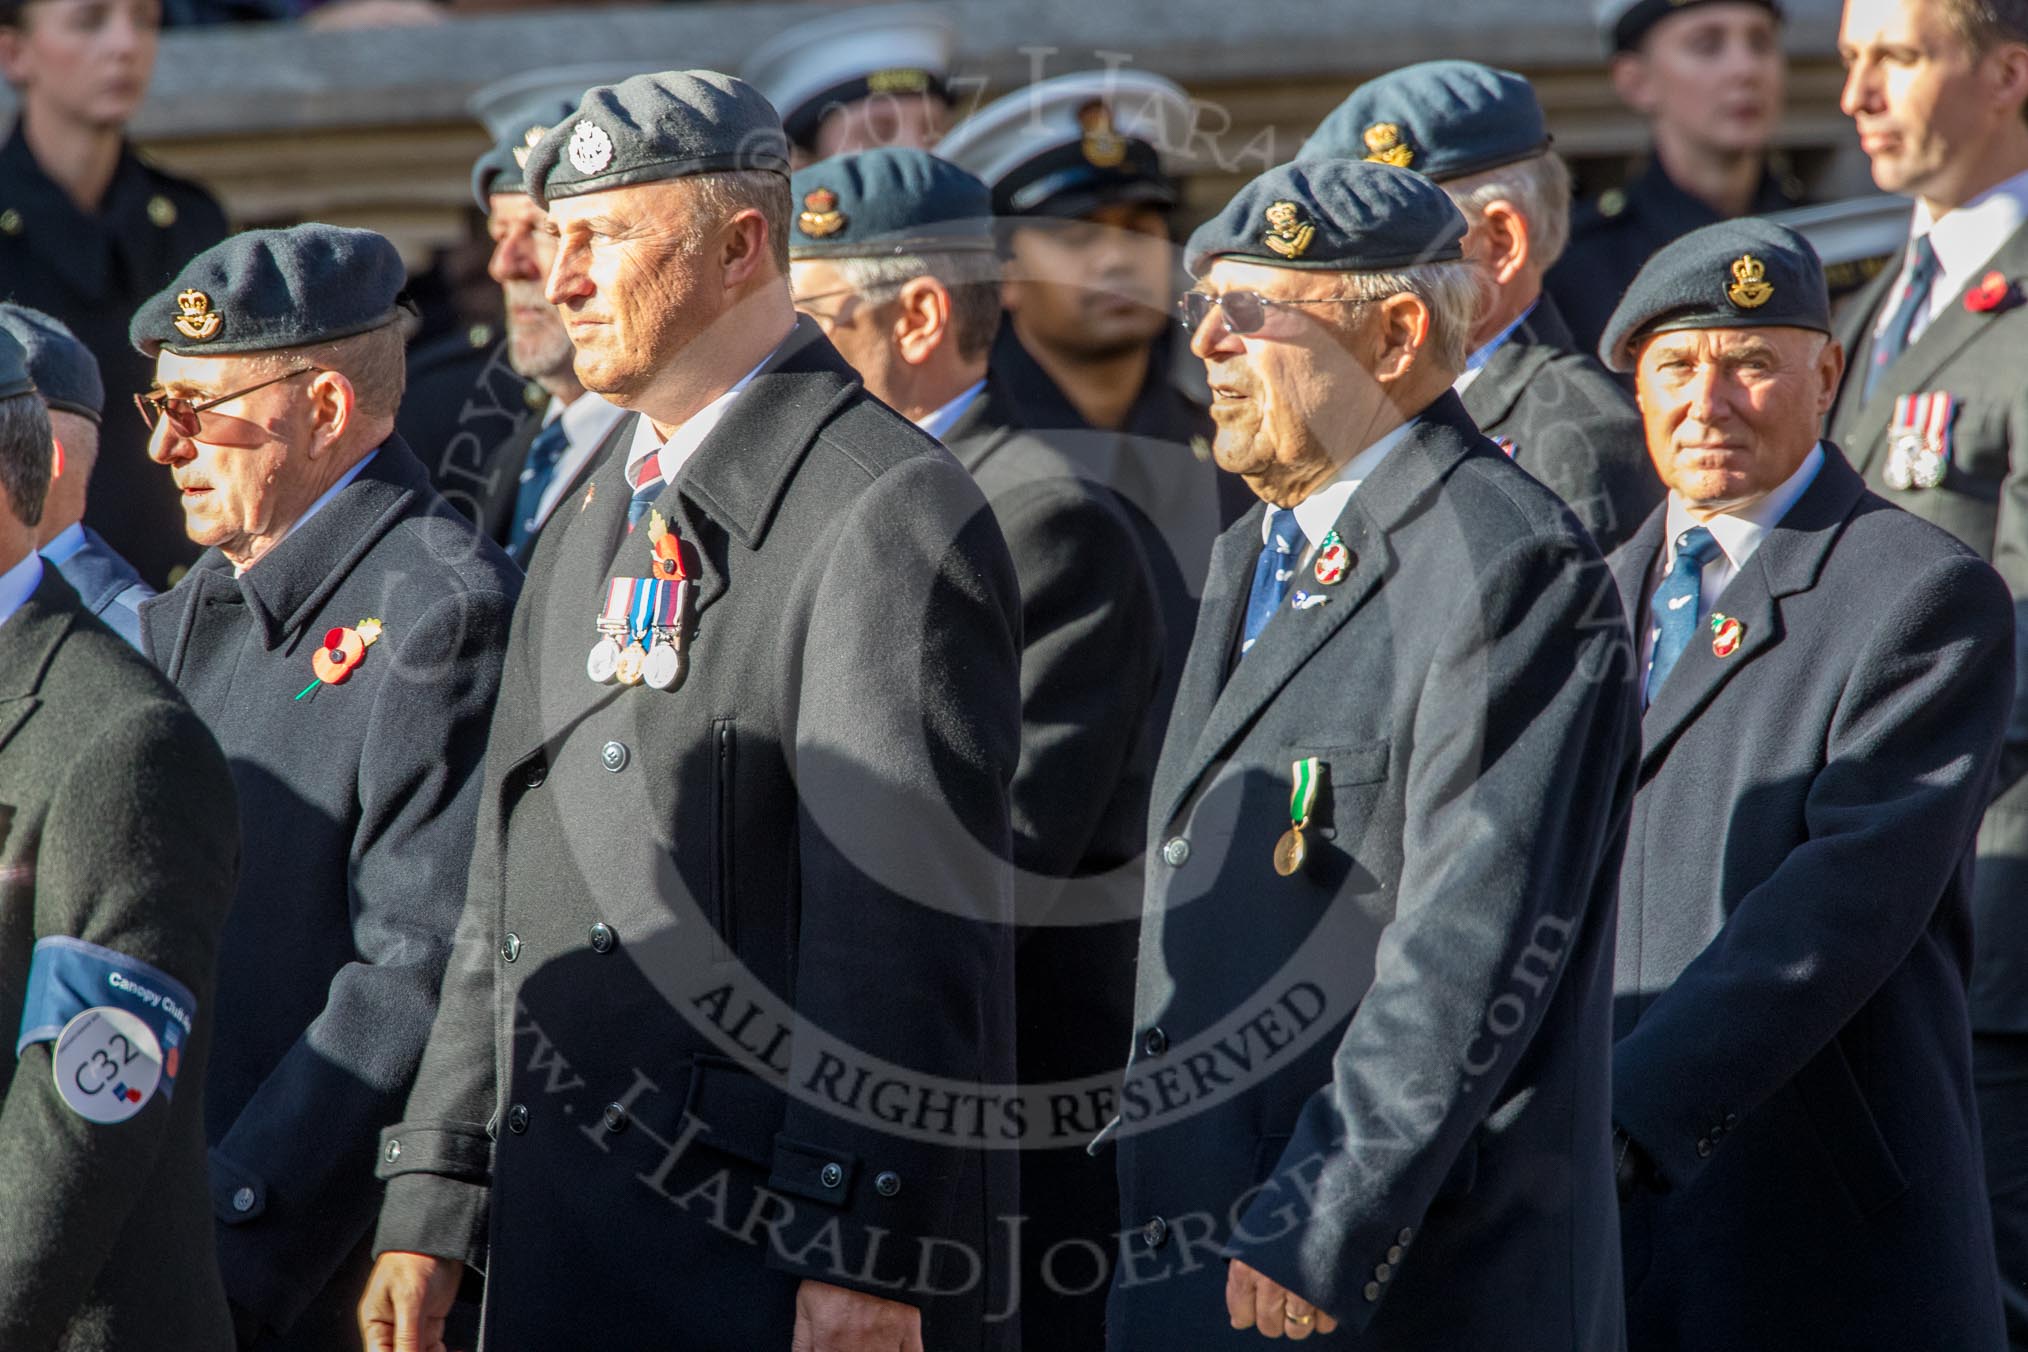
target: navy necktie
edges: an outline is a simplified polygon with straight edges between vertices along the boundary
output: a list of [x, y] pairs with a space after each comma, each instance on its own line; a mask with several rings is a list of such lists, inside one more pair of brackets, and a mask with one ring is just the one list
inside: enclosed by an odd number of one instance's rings
[[1259, 555], [1246, 611], [1240, 654], [1245, 656], [1288, 595], [1301, 552], [1306, 542], [1292, 507], [1273, 510], [1269, 519], [1268, 538]]
[[1688, 648], [1702, 621], [1702, 574], [1704, 565], [1719, 554], [1719, 545], [1709, 530], [1700, 525], [1690, 528], [1677, 538], [1675, 562], [1652, 598], [1653, 619], [1659, 628], [1645, 691], [1646, 702], [1652, 704], [1669, 674]]
[[649, 456], [634, 469], [634, 491], [628, 507], [628, 532], [632, 532], [646, 515], [661, 493], [664, 484], [658, 451]]
[[1912, 240], [1900, 304], [1875, 339], [1862, 393], [1862, 400], [1870, 399], [1879, 380], [1907, 347], [1917, 318], [1927, 308], [1940, 265], [1926, 233]]
[[520, 560], [539, 524], [538, 512], [543, 495], [568, 444], [562, 421], [560, 417], [546, 425], [531, 442], [526, 463], [521, 473], [513, 520], [511, 524], [507, 548], [511, 557]]

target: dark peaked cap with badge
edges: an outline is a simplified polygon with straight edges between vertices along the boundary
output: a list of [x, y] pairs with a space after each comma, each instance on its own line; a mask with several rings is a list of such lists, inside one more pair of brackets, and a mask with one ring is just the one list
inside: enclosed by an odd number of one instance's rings
[[757, 48], [743, 65], [741, 76], [760, 89], [779, 111], [787, 136], [812, 152], [825, 115], [834, 108], [868, 97], [921, 95], [948, 98], [947, 80], [957, 35], [955, 22], [945, 13], [925, 5], [906, 4], [889, 6], [861, 6], [793, 26]]
[[881, 257], [915, 253], [990, 250], [995, 248], [991, 194], [983, 182], [957, 166], [918, 148], [887, 147], [840, 156], [803, 168], [791, 178], [791, 192], [798, 211], [789, 246], [792, 258]]
[[1198, 227], [1186, 244], [1186, 267], [1198, 277], [1218, 258], [1230, 257], [1253, 263], [1301, 270], [1371, 272], [1460, 259], [1467, 222], [1446, 193], [1420, 174], [1380, 163], [1339, 159], [1302, 162], [1272, 168], [1245, 186], [1218, 214]]
[[226, 356], [329, 342], [382, 328], [399, 315], [406, 274], [400, 255], [391, 241], [372, 231], [312, 223], [281, 230], [250, 230], [230, 237], [193, 258], [168, 286], [140, 306], [129, 326], [130, 340], [142, 354], [155, 358], [164, 349], [183, 356]]
[[472, 177], [473, 197], [482, 213], [491, 211], [489, 198], [493, 195], [527, 193], [524, 167], [534, 148], [548, 131], [571, 117], [578, 107], [577, 100], [554, 96], [533, 100], [509, 116], [507, 130], [495, 145], [475, 162]]
[[11, 302], [0, 304], [0, 331], [10, 336], [24, 350], [27, 368], [47, 407], [76, 414], [99, 423], [105, 398], [98, 361], [66, 325], [43, 312]]
[[527, 193], [545, 207], [554, 199], [700, 174], [746, 170], [771, 171], [789, 177], [788, 142], [774, 108], [754, 87], [732, 76], [701, 70], [642, 75], [588, 90], [574, 113], [539, 140], [524, 167]]
[[1595, 6], [1595, 19], [1612, 52], [1631, 52], [1637, 50], [1648, 31], [1668, 15], [1706, 3], [1721, 2], [1757, 4], [1773, 13], [1779, 19], [1784, 15], [1781, 5], [1774, 0], [1601, 0]]
[[1146, 72], [1110, 70], [1074, 73], [1041, 81], [1001, 98], [965, 118], [937, 144], [936, 153], [975, 174], [992, 189], [996, 212], [1004, 216], [1083, 217], [1107, 205], [1126, 203], [1174, 208], [1180, 197], [1164, 166], [1164, 156], [1185, 145], [1192, 132], [1192, 106], [1188, 95], [1174, 82]]
[[1438, 60], [1402, 68], [1360, 85], [1337, 107], [1299, 149], [1296, 160], [1331, 158], [1361, 159], [1413, 169], [1440, 183], [1542, 155], [1552, 144], [1541, 105], [1529, 81], [1521, 75], [1468, 61]]
[[1682, 236], [1657, 252], [1636, 276], [1612, 316], [1600, 343], [1599, 357], [1610, 369], [1629, 373], [1637, 364], [1637, 345], [1653, 334], [1686, 329], [1788, 327], [1831, 333], [1830, 306], [1822, 264], [1809, 242], [1797, 232], [1763, 219], [1746, 218], [1713, 224]]

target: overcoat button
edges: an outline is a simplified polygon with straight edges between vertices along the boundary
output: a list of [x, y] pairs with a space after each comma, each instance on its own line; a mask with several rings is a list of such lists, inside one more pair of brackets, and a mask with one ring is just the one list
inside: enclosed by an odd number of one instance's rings
[[1738, 1121], [1736, 1114], [1731, 1113], [1727, 1113], [1724, 1118], [1724, 1126], [1726, 1130], [1734, 1129], [1737, 1125]]
[[522, 945], [518, 935], [512, 932], [507, 932], [503, 937], [500, 948], [501, 955], [504, 961], [511, 964], [517, 960]]
[[616, 935], [613, 929], [603, 922], [596, 922], [589, 927], [588, 934], [589, 944], [594, 951], [602, 954], [610, 952], [616, 944]]
[[1388, 1264], [1383, 1263], [1376, 1266], [1374, 1276], [1377, 1281], [1385, 1283], [1391, 1279], [1392, 1269]]
[[1398, 1235], [1398, 1243], [1402, 1246], [1407, 1246], [1412, 1242], [1414, 1235], [1412, 1228], [1403, 1228]]
[[1162, 1056], [1168, 1048], [1168, 1041], [1165, 1031], [1158, 1026], [1148, 1029], [1143, 1038], [1143, 1050], [1145, 1055], [1152, 1058]]
[[251, 1187], [240, 1187], [233, 1195], [231, 1200], [234, 1210], [242, 1214], [252, 1210], [256, 1200], [255, 1193]]
[[1695, 1147], [1697, 1155], [1701, 1158], [1708, 1158], [1712, 1153], [1713, 1149], [1712, 1142], [1705, 1138], [1700, 1138], [1696, 1143]]
[[1386, 1259], [1389, 1264], [1399, 1264], [1405, 1250], [1399, 1245], [1394, 1245], [1387, 1250]]
[[1381, 1293], [1381, 1285], [1377, 1282], [1370, 1282], [1365, 1285], [1363, 1292], [1365, 1299], [1369, 1302], [1377, 1302]]
[[399, 1159], [403, 1149], [398, 1139], [389, 1141], [385, 1148], [384, 1157], [386, 1162], [390, 1164], [395, 1163]]
[[1180, 868], [1187, 862], [1190, 854], [1190, 846], [1186, 839], [1179, 837], [1170, 839], [1163, 847], [1162, 856], [1165, 862], [1172, 867]]
[[616, 1133], [625, 1131], [630, 1123], [630, 1117], [626, 1108], [615, 1101], [606, 1105], [603, 1111], [603, 1120], [608, 1131]]
[[843, 1168], [833, 1161], [822, 1166], [819, 1177], [822, 1186], [828, 1189], [836, 1189], [842, 1185], [843, 1177]]
[[899, 1175], [892, 1171], [883, 1171], [875, 1178], [875, 1189], [881, 1196], [891, 1198], [897, 1195], [901, 1189], [901, 1180]]
[[623, 743], [616, 741], [608, 741], [601, 750], [601, 760], [604, 768], [610, 772], [618, 773], [624, 769], [628, 763], [630, 754], [628, 749]]
[[529, 1126], [530, 1114], [528, 1109], [525, 1105], [515, 1104], [508, 1111], [506, 1121], [510, 1132], [517, 1134], [525, 1134]]
[[1169, 1233], [1169, 1225], [1164, 1218], [1157, 1216], [1147, 1221], [1142, 1230], [1143, 1241], [1150, 1249], [1159, 1248], [1165, 1243]]
[[532, 790], [540, 787], [546, 780], [547, 768], [546, 763], [540, 759], [529, 764], [523, 771], [523, 783], [526, 788]]

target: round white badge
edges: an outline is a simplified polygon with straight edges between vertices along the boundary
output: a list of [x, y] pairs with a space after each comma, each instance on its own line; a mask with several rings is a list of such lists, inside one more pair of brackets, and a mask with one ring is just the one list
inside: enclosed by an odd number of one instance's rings
[[619, 645], [612, 638], [602, 638], [589, 653], [586, 666], [588, 676], [594, 683], [605, 684], [614, 680], [620, 654]]
[[613, 144], [606, 132], [594, 123], [587, 120], [577, 123], [568, 146], [568, 154], [571, 164], [580, 174], [589, 175], [602, 171], [610, 164], [613, 154]]
[[54, 1084], [61, 1098], [76, 1114], [94, 1123], [108, 1125], [125, 1122], [140, 1113], [154, 1095], [162, 1080], [164, 1055], [156, 1035], [140, 1017], [127, 1010], [110, 1007], [86, 1009], [70, 1020], [56, 1041], [53, 1062]]
[[652, 688], [665, 691], [672, 689], [682, 680], [685, 664], [682, 655], [672, 644], [658, 643], [648, 651], [644, 669], [644, 680]]

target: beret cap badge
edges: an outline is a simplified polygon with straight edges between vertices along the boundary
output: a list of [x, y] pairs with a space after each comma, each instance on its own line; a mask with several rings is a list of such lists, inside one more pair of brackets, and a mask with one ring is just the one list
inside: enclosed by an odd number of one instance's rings
[[1766, 304], [1774, 293], [1774, 286], [1765, 280], [1765, 265], [1752, 254], [1743, 254], [1731, 264], [1730, 269], [1733, 280], [1727, 291], [1728, 299], [1737, 307], [1748, 310], [1757, 309]]
[[517, 166], [525, 169], [530, 152], [549, 130], [547, 126], [536, 124], [529, 127], [523, 135], [523, 144], [513, 147], [511, 152]]
[[173, 319], [174, 327], [184, 336], [194, 341], [208, 341], [217, 335], [222, 323], [222, 316], [212, 311], [210, 297], [200, 290], [190, 289], [179, 293], [176, 299], [180, 313]]
[[585, 120], [578, 123], [573, 132], [568, 147], [568, 157], [573, 167], [582, 175], [598, 174], [611, 163], [614, 152], [613, 143], [605, 131], [595, 123]]
[[848, 218], [838, 209], [839, 199], [837, 194], [828, 188], [818, 187], [806, 194], [803, 200], [803, 208], [798, 217], [798, 226], [803, 233], [813, 238], [824, 238], [835, 234], [848, 224]]
[[1294, 259], [1302, 256], [1309, 248], [1315, 233], [1315, 227], [1302, 219], [1300, 208], [1293, 201], [1278, 201], [1271, 204], [1264, 213], [1269, 228], [1263, 236], [1264, 245], [1282, 258]]
[[1370, 125], [1361, 135], [1368, 154], [1364, 157], [1370, 161], [1388, 164], [1400, 168], [1410, 168], [1414, 159], [1414, 149], [1406, 143], [1399, 125], [1388, 121]]
[[1128, 153], [1127, 140], [1116, 132], [1109, 106], [1102, 100], [1092, 100], [1079, 110], [1078, 121], [1083, 130], [1082, 153], [1088, 162], [1098, 168], [1112, 168], [1124, 163]]

